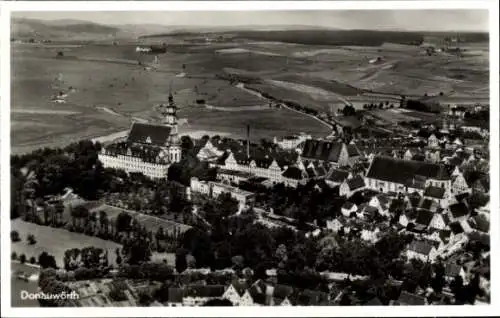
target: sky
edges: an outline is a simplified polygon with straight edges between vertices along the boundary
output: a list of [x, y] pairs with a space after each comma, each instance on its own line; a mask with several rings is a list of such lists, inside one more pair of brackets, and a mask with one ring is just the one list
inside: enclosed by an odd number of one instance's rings
[[137, 11], [105, 12], [22, 12], [13, 13], [13, 17], [20, 17], [49, 20], [70, 19], [84, 20], [104, 24], [147, 24], [205, 26], [223, 26], [264, 25], [268, 26], [277, 25], [303, 25], [347, 29], [407, 30], [412, 31], [489, 31], [488, 10], [449, 10], [437, 9], [435, 10], [369, 10], [321, 11], [209, 11], [143, 12]]

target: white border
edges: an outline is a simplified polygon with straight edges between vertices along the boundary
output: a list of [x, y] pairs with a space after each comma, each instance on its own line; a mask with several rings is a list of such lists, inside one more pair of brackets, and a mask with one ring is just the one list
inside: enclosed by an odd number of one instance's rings
[[434, 306], [412, 307], [257, 307], [224, 308], [202, 307], [95, 308], [10, 308], [10, 240], [8, 236], [10, 232], [10, 166], [10, 118], [9, 114], [10, 102], [10, 13], [14, 11], [189, 11], [296, 10], [382, 9], [490, 9], [490, 83], [491, 129], [491, 193], [500, 194], [499, 180], [500, 172], [498, 165], [499, 159], [499, 96], [498, 87], [499, 81], [498, 48], [498, 3], [491, 1], [373, 1], [322, 1], [318, 2], [310, 1], [291, 2], [287, 1], [272, 2], [268, 1], [214, 2], [197, 1], [153, 2], [86, 2], [1, 2], [0, 7], [0, 25], [1, 79], [0, 83], [1, 93], [0, 121], [1, 137], [1, 195], [2, 211], [1, 232], [3, 236], [1, 243], [1, 257], [4, 261], [1, 267], [2, 276], [1, 283], [2, 294], [1, 299], [2, 316], [15, 317], [132, 317], [177, 316], [223, 317], [238, 316], [248, 317], [261, 316], [325, 316], [415, 316], [487, 316], [500, 313], [499, 264], [498, 254], [499, 246], [499, 195], [491, 195], [491, 285], [492, 302], [490, 306]]

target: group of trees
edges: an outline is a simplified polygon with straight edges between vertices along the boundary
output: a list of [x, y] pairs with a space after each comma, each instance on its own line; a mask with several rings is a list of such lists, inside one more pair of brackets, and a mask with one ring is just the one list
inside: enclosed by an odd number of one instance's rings
[[299, 185], [295, 188], [286, 186], [283, 184], [278, 184], [270, 189], [260, 189], [257, 195], [257, 203], [267, 209], [272, 209], [275, 214], [295, 219], [299, 224], [303, 224], [307, 222], [318, 222], [318, 225], [324, 225], [325, 220], [330, 217], [335, 217], [339, 215], [340, 209], [346, 199], [343, 197], [339, 196], [338, 189], [332, 188], [321, 182], [311, 181], [304, 185]]
[[394, 104], [389, 102], [389, 101], [384, 102], [380, 102], [379, 104], [374, 103], [366, 104], [363, 105], [363, 109], [369, 110], [378, 109], [390, 108], [394, 108]]
[[426, 103], [418, 100], [408, 99], [402, 104], [404, 108], [418, 111], [434, 113], [440, 113], [440, 108], [439, 104], [430, 103]]

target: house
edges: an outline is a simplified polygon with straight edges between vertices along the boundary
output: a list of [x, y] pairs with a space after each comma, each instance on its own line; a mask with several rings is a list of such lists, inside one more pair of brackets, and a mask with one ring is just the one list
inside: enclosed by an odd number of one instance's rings
[[355, 193], [364, 189], [365, 187], [365, 183], [363, 177], [357, 175], [353, 177], [353, 178], [345, 180], [340, 186], [339, 190], [339, 194], [342, 196], [350, 197], [351, 196]]
[[450, 223], [448, 226], [451, 232], [450, 236], [450, 240], [456, 239], [454, 238], [461, 235], [464, 233], [464, 230], [460, 222], [455, 221], [455, 222]]
[[309, 306], [330, 305], [329, 301], [330, 299], [328, 294], [317, 290], [311, 290], [307, 289], [299, 292], [295, 295], [291, 297], [293, 299], [289, 302], [293, 305], [298, 306]]
[[331, 219], [326, 221], [326, 225], [327, 229], [331, 230], [335, 232], [338, 232], [343, 226], [343, 224], [337, 219]]
[[185, 289], [179, 288], [169, 288], [168, 291], [168, 299], [166, 303], [168, 307], [174, 307], [183, 306], [184, 290]]
[[224, 152], [225, 151], [219, 150], [221, 149], [216, 148], [210, 140], [207, 140], [207, 141], [203, 147], [199, 150], [196, 156], [201, 161], [205, 161], [212, 162], [223, 156]]
[[439, 205], [436, 201], [426, 198], [421, 198], [420, 203], [419, 201], [418, 209], [422, 209], [430, 211], [434, 213], [441, 209]]
[[448, 194], [447, 194], [445, 189], [441, 187], [429, 186], [425, 189], [423, 197], [432, 200], [438, 203], [440, 207], [445, 208], [447, 207], [449, 202], [448, 199]]
[[441, 154], [440, 150], [434, 149], [429, 149], [425, 151], [424, 157], [426, 161], [433, 163], [439, 163], [441, 158]]
[[449, 191], [451, 184], [451, 176], [447, 169], [444, 165], [412, 160], [405, 160], [384, 156], [376, 156], [373, 160], [368, 170], [365, 180], [367, 188], [381, 192], [398, 192], [402, 193], [415, 192], [422, 192], [428, 186], [442, 187]]
[[373, 219], [374, 218], [378, 215], [378, 209], [374, 207], [370, 206], [366, 204], [361, 204], [363, 205], [360, 205], [357, 212], [357, 216], [361, 218]]
[[401, 214], [398, 220], [399, 224], [404, 227], [406, 227], [409, 225], [407, 224], [413, 223], [414, 225], [417, 215], [417, 211], [412, 209], [408, 209]]
[[378, 241], [379, 239], [380, 230], [378, 227], [373, 230], [363, 229], [361, 232], [361, 239], [365, 240], [366, 241], [374, 243]]
[[439, 140], [436, 136], [435, 134], [431, 134], [427, 141], [428, 147], [433, 148], [439, 148]]
[[339, 167], [351, 165], [361, 156], [355, 145], [347, 145], [341, 142], [333, 142], [313, 139], [305, 140], [301, 155], [303, 159], [319, 162], [324, 162], [334, 167]]
[[454, 204], [453, 204], [448, 207], [448, 217], [449, 217], [451, 221], [459, 221], [466, 220], [469, 214], [469, 209], [465, 202], [459, 202]]
[[347, 179], [351, 177], [349, 172], [344, 170], [336, 169], [332, 169], [328, 174], [326, 178], [325, 177], [325, 181], [330, 187], [334, 187], [337, 186], [341, 184]]
[[225, 292], [226, 287], [223, 285], [191, 285], [184, 288], [183, 302], [183, 306], [198, 306], [202, 305], [208, 301], [214, 299], [221, 299]]
[[300, 184], [305, 184], [308, 179], [308, 175], [306, 171], [295, 166], [291, 166], [286, 168], [282, 175], [282, 182], [287, 186], [293, 187], [297, 187]]
[[426, 298], [422, 296], [407, 292], [408, 291], [402, 291], [400, 294], [399, 298], [395, 301], [394, 305], [406, 306], [425, 305], [427, 304]]
[[262, 305], [260, 306], [269, 305], [271, 302], [271, 295], [272, 291], [269, 285], [262, 280], [263, 279], [258, 279], [257, 281], [253, 283], [251, 287], [247, 290], [252, 298], [253, 299], [254, 305]]
[[429, 228], [440, 230], [444, 230], [448, 225], [450, 221], [449, 220], [448, 216], [445, 214], [438, 213], [434, 213], [432, 218], [429, 224]]
[[455, 195], [457, 195], [465, 193], [469, 193], [473, 190], [469, 187], [465, 178], [457, 166], [455, 169], [453, 173], [452, 174], [452, 180], [451, 193]]
[[449, 283], [454, 280], [456, 276], [460, 276], [463, 280], [464, 282], [468, 281], [466, 279], [466, 274], [463, 267], [459, 265], [452, 263], [447, 263], [445, 266], [444, 276], [445, 280]]
[[490, 223], [488, 219], [483, 215], [477, 215], [470, 218], [469, 217], [468, 223], [471, 228], [476, 231], [478, 231], [482, 233], [489, 233], [490, 227]]
[[300, 135], [287, 136], [280, 138], [274, 137], [274, 138], [273, 142], [283, 149], [289, 150], [296, 149], [300, 144], [309, 139], [313, 139], [311, 135], [301, 133]]
[[242, 190], [238, 188], [225, 184], [216, 182], [208, 181], [199, 181], [197, 177], [192, 177], [190, 181], [190, 186], [191, 192], [200, 193], [215, 198], [224, 193], [228, 193], [233, 198], [238, 201], [240, 210], [246, 206], [253, 205], [255, 198], [255, 194], [251, 192]]
[[292, 305], [290, 298], [291, 298], [294, 291], [294, 289], [290, 286], [279, 284], [278, 284], [274, 286], [271, 286], [271, 301], [270, 305], [275, 306], [288, 306]]
[[369, 201], [369, 205], [378, 209], [379, 214], [385, 216], [389, 216], [390, 199], [385, 195], [384, 194], [380, 194], [375, 196]]
[[474, 192], [483, 193], [488, 193], [490, 188], [488, 176], [483, 176], [475, 180], [471, 186], [471, 187]]
[[358, 209], [357, 205], [348, 201], [341, 207], [341, 213], [346, 217], [350, 217], [351, 215], [351, 213], [356, 212]]
[[217, 179], [222, 182], [226, 182], [230, 184], [238, 184], [251, 178], [254, 177], [254, 174], [242, 171], [234, 170], [222, 169], [218, 169], [217, 172]]
[[250, 293], [248, 284], [244, 281], [233, 281], [229, 286], [223, 294], [222, 298], [230, 300], [234, 306], [249, 306], [253, 305], [253, 299]]
[[418, 231], [422, 231], [428, 228], [435, 214], [427, 210], [420, 210], [417, 212], [417, 216], [415, 222], [415, 230]]
[[412, 160], [414, 155], [409, 148], [404, 154], [403, 157], [404, 160]]
[[406, 251], [406, 255], [408, 259], [418, 259], [424, 262], [433, 262], [437, 255], [437, 251], [435, 247], [427, 241], [418, 240], [414, 240], [409, 246]]

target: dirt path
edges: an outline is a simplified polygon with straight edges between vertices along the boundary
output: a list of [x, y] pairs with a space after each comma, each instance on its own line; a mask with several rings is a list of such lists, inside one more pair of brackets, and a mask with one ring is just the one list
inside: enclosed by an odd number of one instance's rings
[[[313, 115], [307, 114], [289, 107], [283, 104], [282, 105], [283, 109], [284, 108], [300, 114], [304, 116], [307, 116], [314, 119], [330, 129], [333, 129], [333, 126], [330, 124]], [[274, 102], [274, 101], [265, 97], [260, 93], [248, 88], [242, 83], [239, 83], [235, 86], [237, 87], [244, 90], [249, 93], [255, 95], [268, 101], [269, 102]]]

